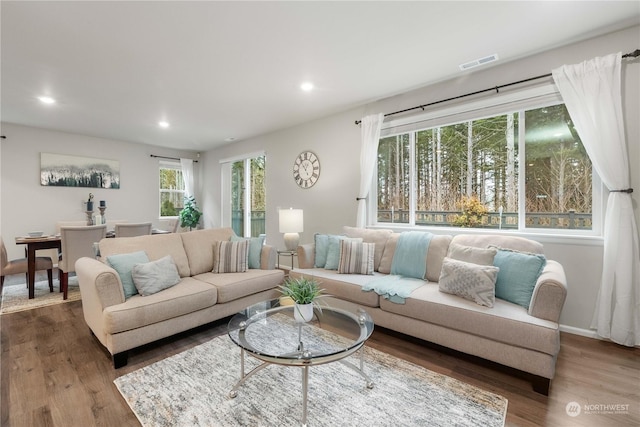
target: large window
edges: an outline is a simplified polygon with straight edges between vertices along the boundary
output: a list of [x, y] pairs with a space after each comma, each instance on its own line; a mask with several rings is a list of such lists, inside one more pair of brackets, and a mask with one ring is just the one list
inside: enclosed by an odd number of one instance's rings
[[159, 169], [159, 178], [160, 204], [159, 208], [160, 212], [160, 217], [174, 217], [178, 216], [183, 207], [183, 203], [185, 188], [180, 163], [174, 163], [161, 161]]
[[231, 209], [232, 227], [237, 236], [254, 237], [265, 233], [265, 210], [266, 206], [265, 195], [265, 155], [236, 161], [231, 164]]
[[592, 230], [593, 182], [591, 164], [563, 103], [536, 108], [526, 109], [421, 129], [417, 129], [383, 137], [379, 142], [377, 169], [377, 222], [416, 225], [514, 229], [541, 229]]

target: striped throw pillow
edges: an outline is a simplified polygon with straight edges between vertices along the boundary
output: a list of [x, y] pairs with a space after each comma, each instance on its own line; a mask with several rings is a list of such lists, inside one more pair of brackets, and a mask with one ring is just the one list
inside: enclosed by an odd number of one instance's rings
[[340, 243], [340, 258], [338, 268], [338, 273], [345, 274], [360, 274], [373, 275], [374, 265], [374, 259], [375, 243], [365, 243], [356, 241], [342, 240]]
[[247, 272], [249, 240], [244, 240], [240, 241], [215, 241], [213, 245], [213, 273], [222, 273], [243, 272]]

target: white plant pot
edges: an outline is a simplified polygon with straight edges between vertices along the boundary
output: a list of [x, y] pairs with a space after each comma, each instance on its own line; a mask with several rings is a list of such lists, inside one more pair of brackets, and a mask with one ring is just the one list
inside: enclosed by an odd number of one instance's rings
[[299, 323], [303, 323], [311, 321], [313, 317], [313, 303], [305, 304], [298, 304], [296, 303], [294, 307], [294, 319]]

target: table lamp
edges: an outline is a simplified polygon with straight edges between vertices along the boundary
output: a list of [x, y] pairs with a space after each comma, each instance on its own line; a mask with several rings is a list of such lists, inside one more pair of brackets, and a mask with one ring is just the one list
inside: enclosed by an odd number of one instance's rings
[[298, 233], [303, 231], [303, 209], [296, 209], [291, 208], [287, 209], [279, 209], [279, 231], [284, 234], [284, 240], [286, 249], [290, 251], [295, 251], [299, 243], [299, 235]]

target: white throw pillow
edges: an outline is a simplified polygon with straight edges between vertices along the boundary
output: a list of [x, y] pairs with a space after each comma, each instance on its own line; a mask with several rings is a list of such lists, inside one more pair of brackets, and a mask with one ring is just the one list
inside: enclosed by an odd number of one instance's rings
[[439, 290], [443, 292], [456, 295], [475, 302], [480, 305], [489, 307], [493, 307], [495, 300], [495, 285], [498, 274], [499, 268], [492, 266], [474, 264], [445, 257], [443, 263], [442, 271], [439, 280]]

